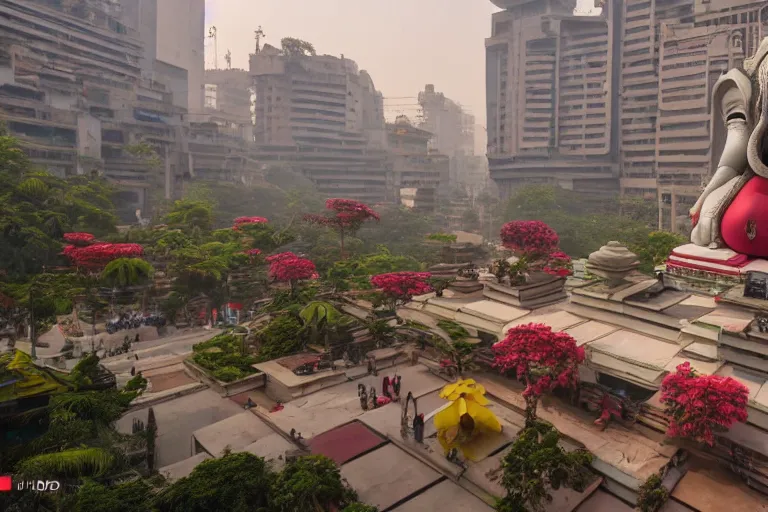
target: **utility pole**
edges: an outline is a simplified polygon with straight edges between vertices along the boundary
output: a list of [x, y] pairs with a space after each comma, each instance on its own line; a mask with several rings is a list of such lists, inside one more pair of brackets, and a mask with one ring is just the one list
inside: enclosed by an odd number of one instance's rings
[[36, 354], [36, 331], [35, 326], [34, 303], [34, 296], [33, 292], [35, 284], [34, 281], [30, 285], [28, 298], [29, 302], [30, 314], [30, 329], [31, 357], [34, 362], [37, 359]]
[[213, 26], [209, 28], [209, 33], [208, 37], [214, 40], [214, 69], [218, 69], [218, 58], [217, 35], [217, 27]]
[[228, 48], [227, 52], [224, 57], [227, 64], [227, 69], [230, 70], [231, 70], [231, 63], [232, 57], [231, 52]]
[[265, 33], [263, 31], [261, 26], [260, 25], [256, 31], [255, 30], [256, 50], [255, 48], [256, 53], [260, 52], [260, 42], [262, 37], [266, 37]]

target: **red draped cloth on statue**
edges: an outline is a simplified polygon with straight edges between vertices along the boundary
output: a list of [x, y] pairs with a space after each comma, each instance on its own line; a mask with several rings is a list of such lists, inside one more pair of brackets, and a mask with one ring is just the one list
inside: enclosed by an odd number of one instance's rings
[[724, 214], [721, 223], [721, 231], [722, 239], [729, 248], [737, 252], [755, 257], [768, 258], [768, 180], [759, 176], [753, 176], [738, 193]]

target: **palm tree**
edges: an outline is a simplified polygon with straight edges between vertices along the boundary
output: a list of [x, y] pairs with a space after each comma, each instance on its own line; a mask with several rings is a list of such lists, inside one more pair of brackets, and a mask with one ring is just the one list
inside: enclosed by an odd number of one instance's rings
[[144, 260], [139, 258], [120, 258], [110, 262], [103, 271], [101, 276], [104, 281], [114, 286], [124, 288], [137, 285], [146, 282], [152, 277], [154, 270], [151, 264]]
[[312, 301], [300, 312], [299, 316], [310, 331], [310, 341], [316, 344], [322, 332], [327, 351], [329, 348], [329, 336], [331, 332], [336, 330], [341, 327], [350, 325], [353, 321], [351, 317], [340, 312], [331, 303], [320, 301]]
[[105, 475], [115, 468], [118, 459], [107, 449], [95, 447], [87, 447], [42, 454], [25, 459], [18, 467], [18, 473], [23, 476], [27, 475], [37, 477], [44, 475], [54, 478], [60, 477], [65, 478], [78, 478], [86, 476], [92, 476], [97, 477]]

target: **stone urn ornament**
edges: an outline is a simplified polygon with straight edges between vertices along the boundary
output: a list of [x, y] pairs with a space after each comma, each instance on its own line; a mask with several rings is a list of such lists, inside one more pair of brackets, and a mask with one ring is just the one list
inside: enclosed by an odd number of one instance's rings
[[613, 288], [622, 284], [628, 274], [639, 267], [640, 263], [637, 256], [626, 248], [624, 245], [616, 241], [611, 241], [597, 251], [591, 253], [586, 264], [586, 268], [590, 273], [602, 278], [606, 279], [608, 286]]

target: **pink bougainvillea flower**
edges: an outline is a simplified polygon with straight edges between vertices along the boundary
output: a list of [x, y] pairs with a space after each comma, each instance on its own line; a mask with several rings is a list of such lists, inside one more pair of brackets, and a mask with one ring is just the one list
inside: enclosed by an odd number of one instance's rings
[[573, 274], [573, 265], [570, 257], [562, 251], [557, 251], [549, 255], [546, 263], [542, 270], [548, 274], [562, 277], [566, 277]]
[[266, 261], [270, 263], [269, 274], [273, 279], [279, 282], [287, 282], [294, 283], [300, 280], [311, 279], [316, 273], [316, 268], [313, 262], [307, 259], [299, 257], [291, 252], [287, 252], [268, 257]]
[[510, 329], [504, 339], [493, 346], [494, 358], [492, 365], [502, 373], [512, 373], [526, 385], [524, 396], [535, 398], [558, 387], [574, 387], [578, 385], [578, 366], [586, 359], [583, 347], [578, 347], [575, 339], [565, 332], [553, 332], [550, 326], [532, 323]]
[[250, 217], [246, 216], [235, 218], [234, 221], [233, 229], [238, 231], [240, 227], [244, 225], [255, 224], [261, 224], [268, 223], [268, 219], [262, 217], [254, 216]]
[[557, 249], [559, 242], [559, 238], [556, 232], [546, 224], [540, 221], [513, 221], [505, 224], [501, 230], [501, 237], [503, 245], [507, 248], [522, 256], [526, 256], [532, 259], [535, 258], [545, 257], [553, 252]]
[[380, 290], [392, 311], [397, 305], [407, 302], [414, 296], [425, 294], [432, 291], [432, 287], [427, 281], [432, 275], [427, 272], [397, 272], [393, 273], [382, 274], [371, 277], [370, 281], [372, 285]]
[[713, 446], [715, 442], [715, 433], [727, 431], [734, 423], [747, 421], [748, 388], [733, 378], [713, 375], [700, 375], [691, 366], [689, 362], [677, 365], [675, 373], [671, 373], [663, 380], [661, 388], [662, 393], [661, 401], [666, 407], [666, 412], [669, 418], [669, 426], [666, 434], [672, 437], [685, 437]]
[[263, 252], [261, 250], [257, 248], [253, 248], [246, 251], [244, 252], [249, 256], [254, 257], [259, 255]]
[[72, 245], [66, 246], [62, 253], [76, 266], [86, 268], [96, 268], [103, 267], [111, 261], [120, 258], [133, 258], [142, 257], [144, 253], [142, 245], [131, 243], [95, 243], [95, 244], [79, 247]]

